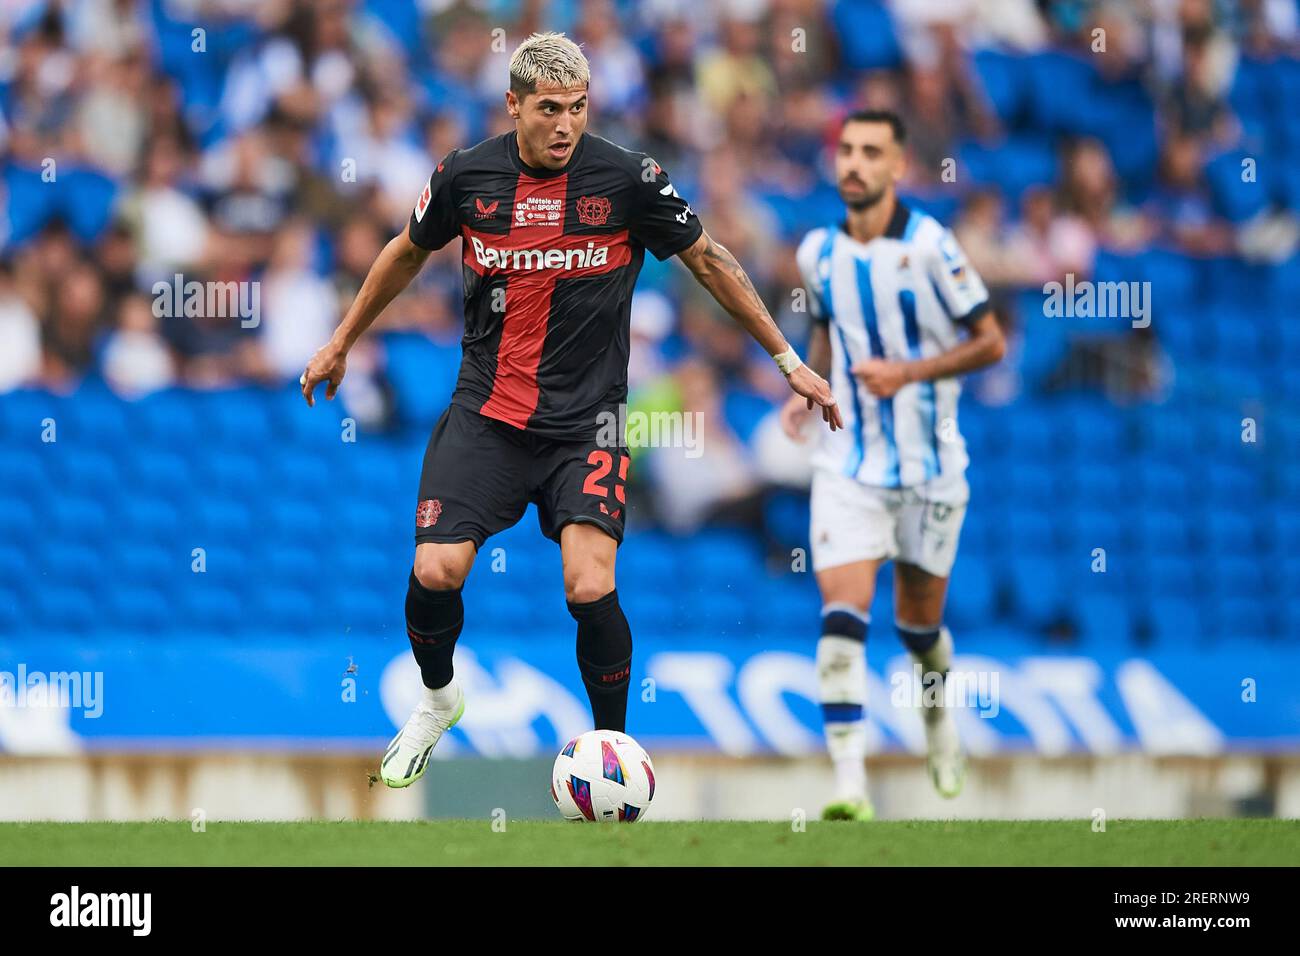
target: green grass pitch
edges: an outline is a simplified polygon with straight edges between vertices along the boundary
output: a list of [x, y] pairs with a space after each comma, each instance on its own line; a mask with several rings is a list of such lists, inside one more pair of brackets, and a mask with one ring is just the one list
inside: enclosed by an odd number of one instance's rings
[[491, 819], [414, 822], [208, 822], [205, 832], [193, 832], [189, 821], [0, 824], [0, 865], [205, 865], [691, 865], [714, 866], [817, 865], [1021, 865], [1102, 866], [1147, 865], [1296, 865], [1300, 860], [1300, 828], [1294, 821], [1258, 820], [1108, 821], [1105, 832], [1093, 832], [1090, 821], [932, 821], [853, 823], [810, 822], [802, 833], [787, 823], [745, 822], [642, 822], [630, 826], [506, 820], [504, 832], [494, 831]]

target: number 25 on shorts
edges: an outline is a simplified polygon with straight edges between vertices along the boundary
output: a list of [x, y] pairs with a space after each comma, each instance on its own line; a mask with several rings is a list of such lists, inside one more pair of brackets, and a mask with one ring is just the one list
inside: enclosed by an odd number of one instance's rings
[[[613, 455], [607, 450], [597, 449], [590, 452], [587, 461], [594, 469], [587, 477], [583, 485], [583, 492], [607, 499], [609, 493], [607, 488], [599, 483], [611, 472], [613, 465]], [[624, 487], [630, 462], [629, 456], [621, 454], [617, 481], [614, 486], [614, 496], [618, 503], [625, 504], [625, 491]]]

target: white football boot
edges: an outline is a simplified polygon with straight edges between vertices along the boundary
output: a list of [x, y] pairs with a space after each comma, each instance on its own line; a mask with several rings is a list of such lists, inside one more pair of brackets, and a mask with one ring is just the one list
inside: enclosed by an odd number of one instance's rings
[[421, 699], [404, 725], [387, 747], [380, 768], [380, 777], [386, 785], [392, 788], [403, 788], [412, 784], [424, 774], [433, 749], [443, 734], [460, 720], [465, 710], [465, 696], [458, 682], [452, 679], [456, 694], [454, 707], [441, 711], [432, 704], [432, 691], [424, 687]]
[[923, 715], [927, 744], [927, 768], [936, 791], [945, 798], [954, 798], [961, 792], [965, 777], [965, 760], [958, 735], [955, 720], [949, 707], [933, 707], [924, 711]]

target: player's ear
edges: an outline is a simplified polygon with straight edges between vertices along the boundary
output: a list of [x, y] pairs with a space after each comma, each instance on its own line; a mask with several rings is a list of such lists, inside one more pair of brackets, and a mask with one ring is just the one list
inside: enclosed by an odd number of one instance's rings
[[505, 94], [505, 101], [508, 114], [514, 119], [518, 119], [520, 114], [520, 103], [514, 91], [509, 88]]
[[908, 164], [908, 153], [905, 147], [899, 145], [897, 148], [897, 153], [892, 174], [892, 178], [896, 183], [901, 181], [906, 175]]

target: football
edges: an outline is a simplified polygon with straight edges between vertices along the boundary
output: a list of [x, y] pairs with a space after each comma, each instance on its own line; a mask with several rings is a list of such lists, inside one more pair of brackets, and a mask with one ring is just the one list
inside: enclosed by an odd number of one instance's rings
[[551, 794], [560, 812], [566, 819], [596, 822], [636, 822], [644, 817], [654, 797], [655, 779], [652, 763], [643, 748], [627, 734], [604, 730], [594, 730], [570, 739], [557, 757], [552, 771]]

